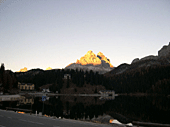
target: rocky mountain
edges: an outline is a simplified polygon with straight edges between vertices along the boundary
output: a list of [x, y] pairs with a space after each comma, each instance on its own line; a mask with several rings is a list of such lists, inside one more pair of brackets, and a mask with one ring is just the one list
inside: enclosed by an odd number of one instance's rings
[[86, 71], [86, 70], [88, 71], [93, 70], [95, 72], [99, 72], [101, 74], [105, 73], [112, 70], [113, 69], [113, 65], [111, 64], [109, 59], [103, 55], [104, 54], [100, 52], [96, 55], [92, 52], [94, 51], [89, 50], [91, 51], [89, 51], [82, 57], [78, 60], [78, 58], [76, 62], [77, 63], [73, 63], [69, 64], [66, 68], [65, 66], [65, 69], [72, 69], [77, 70], [75, 69]]
[[[161, 64], [165, 65], [170, 63], [170, 43], [169, 41], [169, 45], [165, 46], [164, 46], [158, 51], [158, 55], [156, 56], [152, 56], [154, 55], [147, 56], [143, 58], [139, 59], [139, 58], [134, 59], [132, 62], [132, 64], [138, 62], [147, 60], [152, 61], [157, 61], [157, 63], [152, 63], [155, 64], [159, 64], [163, 65]], [[161, 63], [162, 62], [164, 63]]]
[[140, 59], [138, 58], [134, 59], [131, 64], [125, 64], [127, 63], [122, 64], [117, 67], [116, 67], [111, 71], [104, 74], [104, 76], [108, 78], [107, 84], [108, 88], [106, 89], [113, 89], [118, 93], [122, 93], [126, 95], [132, 93], [138, 94], [142, 93], [151, 94], [159, 94], [163, 95], [168, 96], [170, 95], [170, 78], [169, 74], [170, 70], [170, 44], [166, 46], [164, 46], [158, 51], [158, 55], [156, 56], [151, 55]]
[[140, 68], [144, 68], [152, 66], [168, 65], [170, 64], [170, 42], [169, 45], [164, 46], [158, 51], [158, 55], [156, 56], [153, 55], [147, 56], [143, 58], [139, 59], [140, 58], [136, 58], [131, 62], [133, 63], [129, 64], [124, 63], [115, 68], [111, 71], [106, 74], [106, 75], [111, 74], [121, 74], [121, 73], [137, 69], [137, 68], [139, 69]]

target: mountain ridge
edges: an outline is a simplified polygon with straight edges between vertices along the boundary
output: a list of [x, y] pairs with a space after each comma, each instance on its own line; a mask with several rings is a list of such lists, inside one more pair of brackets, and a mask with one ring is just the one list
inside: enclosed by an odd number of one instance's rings
[[119, 74], [129, 71], [139, 68], [144, 68], [152, 66], [153, 66], [169, 65], [170, 63], [170, 43], [169, 41], [169, 45], [167, 45], [163, 46], [159, 51], [158, 49], [158, 55], [156, 56], [152, 55], [146, 56], [140, 59], [138, 58], [134, 58], [136, 59], [132, 60], [131, 64], [129, 64], [123, 63], [119, 65], [120, 66], [114, 68], [114, 69], [104, 75], [115, 74], [117, 74], [115, 75]]

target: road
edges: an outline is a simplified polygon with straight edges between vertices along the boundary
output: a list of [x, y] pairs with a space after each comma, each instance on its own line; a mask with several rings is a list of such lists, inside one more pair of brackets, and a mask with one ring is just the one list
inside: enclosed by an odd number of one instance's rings
[[26, 114], [20, 114], [13, 111], [0, 110], [0, 127], [116, 127], [116, 125], [114, 126], [105, 124], [101, 124], [89, 122], [83, 121], [74, 120], [66, 119], [57, 119], [49, 117], [45, 117]]

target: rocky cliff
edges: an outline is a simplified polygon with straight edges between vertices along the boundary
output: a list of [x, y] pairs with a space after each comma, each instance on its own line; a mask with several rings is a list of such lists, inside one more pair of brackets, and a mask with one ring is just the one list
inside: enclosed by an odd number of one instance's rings
[[169, 45], [166, 45], [161, 48], [158, 52], [158, 55], [156, 56], [153, 55], [147, 56], [143, 58], [139, 59], [140, 58], [136, 58], [132, 61], [132, 65], [134, 63], [143, 61], [147, 60], [151, 60], [158, 61], [165, 60], [167, 61], [163, 64], [169, 64], [170, 62], [170, 43], [169, 41]]
[[89, 51], [82, 57], [78, 60], [78, 58], [76, 62], [76, 63], [69, 64], [65, 69], [72, 69], [76, 70], [75, 69], [87, 71], [85, 70], [89, 71], [92, 70], [96, 72], [103, 73], [110, 71], [112, 68], [113, 70], [113, 65], [111, 64], [109, 59], [106, 57], [105, 57], [103, 53], [99, 52], [97, 55], [97, 56], [92, 52], [94, 51], [89, 50], [91, 51]]
[[162, 47], [158, 52], [158, 56], [161, 57], [169, 57], [170, 55], [170, 43], [169, 41], [169, 45], [165, 46]]

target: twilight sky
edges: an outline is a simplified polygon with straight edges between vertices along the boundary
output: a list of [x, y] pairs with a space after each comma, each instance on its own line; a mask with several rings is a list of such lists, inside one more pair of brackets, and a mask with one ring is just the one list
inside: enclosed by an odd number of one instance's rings
[[5, 63], [5, 68], [13, 71], [17, 71], [24, 67], [30, 69], [37, 68], [46, 69], [47, 67], [58, 68], [63, 68], [69, 64], [75, 62], [87, 53], [87, 51], [91, 50], [96, 54], [100, 51], [107, 57], [110, 59], [113, 66], [117, 66], [123, 63], [130, 63], [135, 58], [141, 58], [150, 55], [157, 55], [158, 50], [160, 50], [163, 45], [167, 45], [170, 41], [170, 0], [5, 0], [0, 0], [0, 63]]

